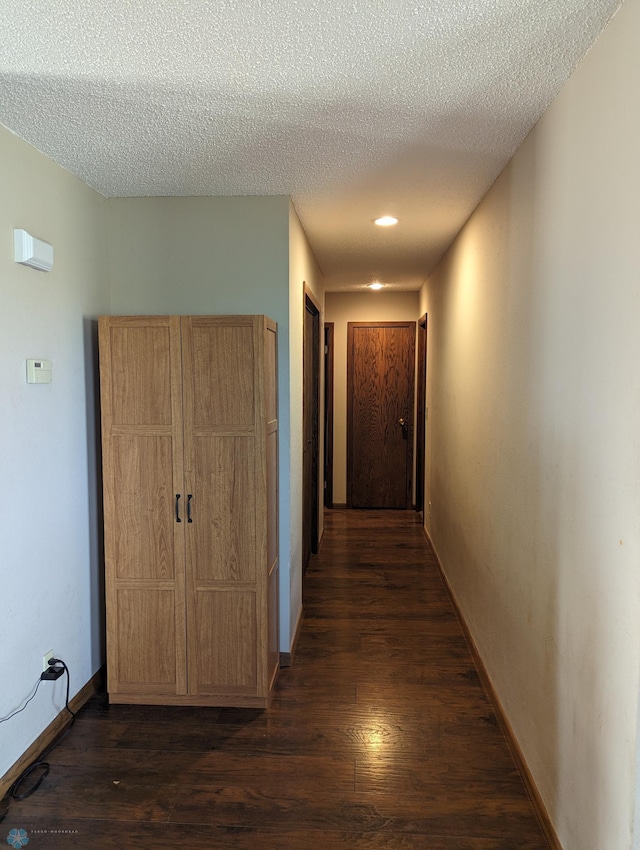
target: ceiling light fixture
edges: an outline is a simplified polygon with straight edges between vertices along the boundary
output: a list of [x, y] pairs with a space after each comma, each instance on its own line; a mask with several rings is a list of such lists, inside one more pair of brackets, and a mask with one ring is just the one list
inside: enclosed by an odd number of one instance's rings
[[398, 223], [398, 219], [396, 217], [385, 215], [374, 220], [374, 223], [379, 226], [384, 227], [392, 226]]
[[385, 285], [379, 282], [374, 282], [370, 284], [367, 287], [373, 290], [378, 290], [383, 289]]

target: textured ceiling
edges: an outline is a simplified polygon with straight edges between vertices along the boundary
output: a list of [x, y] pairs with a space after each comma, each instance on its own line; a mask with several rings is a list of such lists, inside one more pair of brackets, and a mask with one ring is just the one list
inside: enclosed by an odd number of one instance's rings
[[[136, 0], [2, 0], [0, 11], [0, 122], [106, 196], [290, 194], [330, 289], [356, 288], [376, 277], [397, 288], [418, 288], [503, 167], [619, 6], [617, 0], [352, 0]], [[394, 229], [375, 228], [371, 219], [388, 212], [401, 219]]]

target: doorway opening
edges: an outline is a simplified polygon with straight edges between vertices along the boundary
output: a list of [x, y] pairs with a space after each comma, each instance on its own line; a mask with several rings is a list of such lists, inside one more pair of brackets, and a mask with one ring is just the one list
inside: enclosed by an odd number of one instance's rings
[[311, 555], [318, 553], [319, 535], [319, 406], [320, 368], [320, 305], [305, 284], [303, 339], [303, 500], [302, 559], [303, 577], [308, 566]]

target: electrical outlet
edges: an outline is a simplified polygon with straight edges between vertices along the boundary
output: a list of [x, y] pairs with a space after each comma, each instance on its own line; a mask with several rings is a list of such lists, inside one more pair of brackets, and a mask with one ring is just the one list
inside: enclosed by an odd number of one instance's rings
[[63, 675], [64, 670], [65, 669], [59, 666], [54, 667], [49, 667], [49, 669], [41, 674], [41, 680], [48, 681], [55, 681]]
[[42, 664], [43, 664], [42, 668], [42, 672], [47, 671], [50, 665], [50, 661], [54, 656], [53, 650], [49, 650], [43, 657]]

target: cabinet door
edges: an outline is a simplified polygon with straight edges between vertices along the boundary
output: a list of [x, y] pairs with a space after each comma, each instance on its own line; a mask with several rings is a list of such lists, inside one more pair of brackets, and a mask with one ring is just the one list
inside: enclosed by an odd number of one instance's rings
[[186, 646], [183, 524], [175, 521], [176, 494], [182, 494], [183, 465], [180, 319], [169, 317], [101, 317], [99, 322], [103, 443], [108, 689], [111, 695], [145, 696], [186, 694]]
[[187, 621], [190, 694], [256, 697], [264, 677], [262, 618], [266, 603], [263, 591], [265, 478], [262, 449], [264, 428], [259, 427], [262, 407], [257, 323], [254, 317], [183, 317], [185, 479], [192, 521], [187, 526]]

